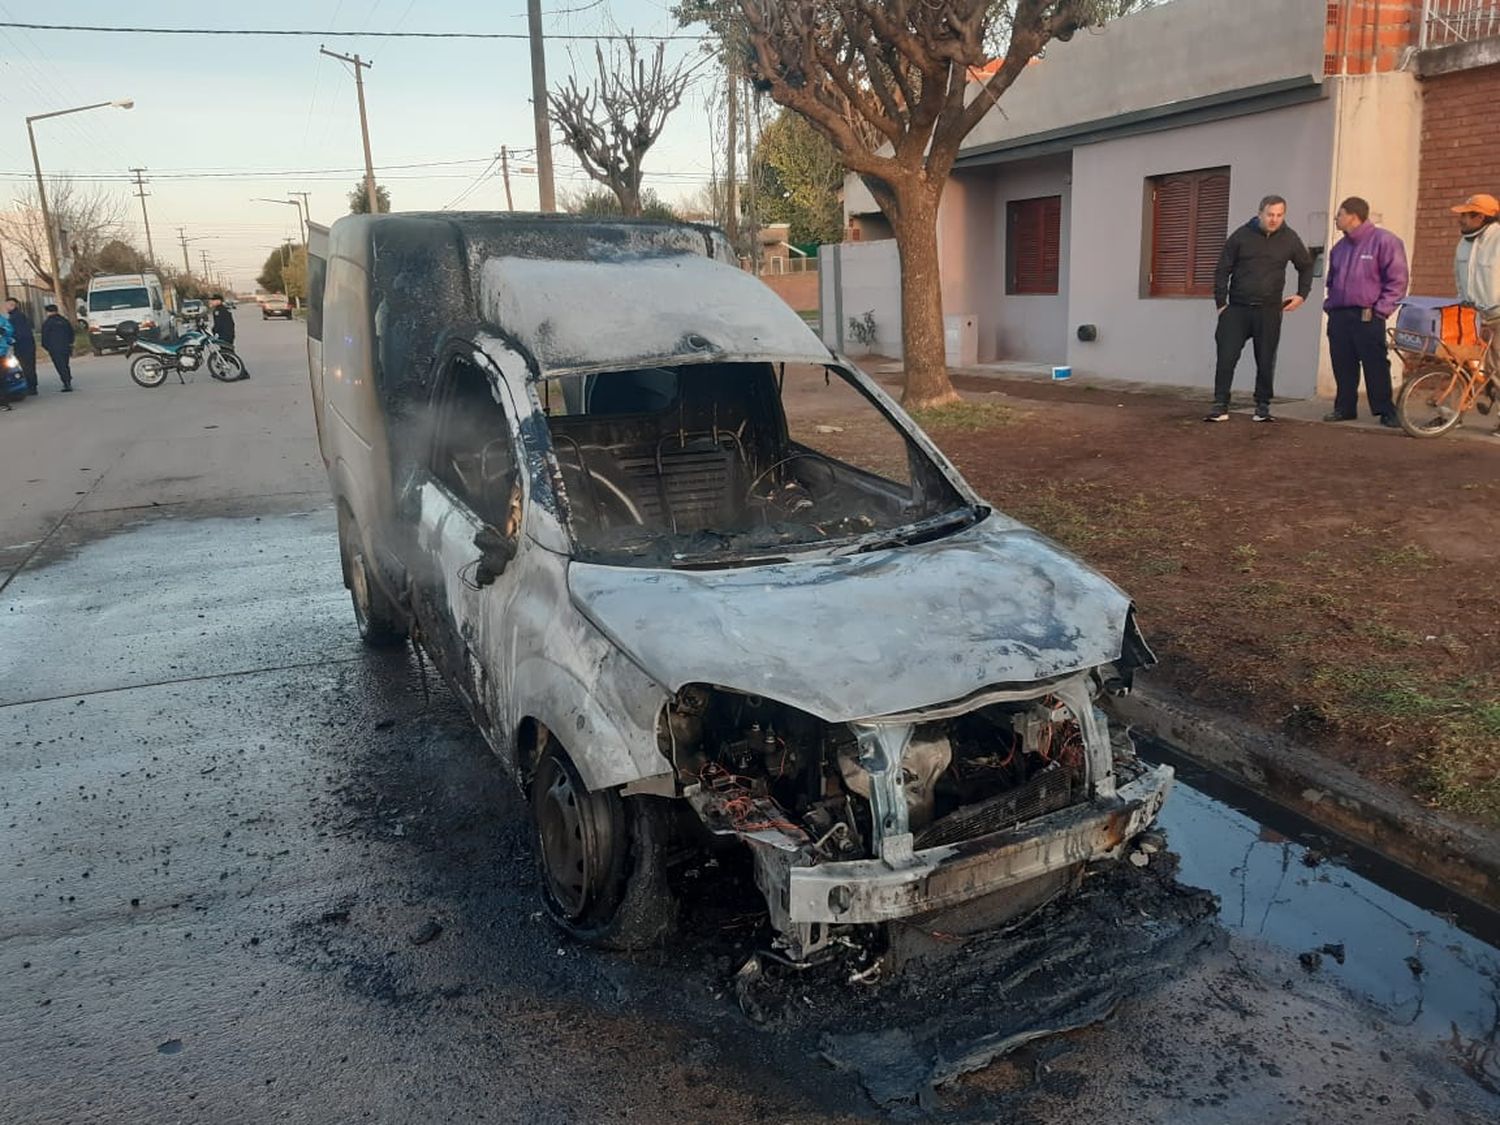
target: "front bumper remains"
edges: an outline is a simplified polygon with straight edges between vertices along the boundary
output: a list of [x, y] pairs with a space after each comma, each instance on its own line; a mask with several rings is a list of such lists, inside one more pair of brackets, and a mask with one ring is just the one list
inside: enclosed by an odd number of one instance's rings
[[787, 921], [793, 924], [876, 924], [954, 906], [1088, 861], [1119, 857], [1125, 845], [1153, 822], [1173, 785], [1174, 771], [1165, 765], [1152, 768], [1119, 789], [1115, 797], [1099, 799], [1053, 813], [1014, 828], [971, 840], [912, 852], [909, 861], [894, 866], [882, 859], [822, 863], [814, 865], [762, 867], [761, 876], [781, 885], [764, 886], [769, 902], [783, 904]]

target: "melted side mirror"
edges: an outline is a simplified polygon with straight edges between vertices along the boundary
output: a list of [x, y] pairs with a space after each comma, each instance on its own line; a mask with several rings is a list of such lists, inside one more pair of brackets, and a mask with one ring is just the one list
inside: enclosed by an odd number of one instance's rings
[[480, 552], [480, 558], [474, 576], [475, 583], [482, 587], [490, 585], [503, 574], [516, 554], [516, 539], [486, 524], [476, 533], [473, 543]]

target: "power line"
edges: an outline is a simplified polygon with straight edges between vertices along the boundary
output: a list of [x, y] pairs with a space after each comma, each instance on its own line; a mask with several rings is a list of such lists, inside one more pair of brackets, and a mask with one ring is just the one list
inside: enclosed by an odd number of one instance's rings
[[[516, 32], [356, 31], [293, 29], [216, 28], [172, 28], [166, 27], [28, 23], [14, 22], [7, 25], [12, 28], [41, 31], [144, 35], [292, 37], [463, 40], [529, 40], [529, 34]], [[715, 38], [710, 35], [688, 34], [549, 34], [546, 38], [567, 41], [624, 41], [628, 39], [653, 42], [704, 42]]]

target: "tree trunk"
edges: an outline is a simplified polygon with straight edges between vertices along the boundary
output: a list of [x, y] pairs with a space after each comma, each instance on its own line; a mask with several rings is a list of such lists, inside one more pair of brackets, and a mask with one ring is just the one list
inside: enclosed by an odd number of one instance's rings
[[739, 249], [737, 169], [738, 80], [735, 68], [731, 65], [726, 75], [727, 101], [727, 135], [726, 144], [728, 165], [726, 179], [724, 228], [726, 237], [737, 253]]
[[959, 400], [947, 372], [937, 233], [937, 213], [942, 181], [934, 190], [925, 180], [909, 185], [889, 187], [895, 206], [887, 209], [897, 239], [901, 268], [902, 333], [905, 379], [902, 404], [910, 409], [925, 409]]

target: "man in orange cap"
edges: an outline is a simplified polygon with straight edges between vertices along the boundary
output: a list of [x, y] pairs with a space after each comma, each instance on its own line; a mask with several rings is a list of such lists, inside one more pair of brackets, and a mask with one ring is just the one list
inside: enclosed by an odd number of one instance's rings
[[1455, 254], [1455, 278], [1459, 301], [1475, 308], [1481, 323], [1482, 336], [1488, 343], [1483, 364], [1491, 377], [1491, 394], [1500, 380], [1500, 202], [1492, 194], [1473, 194], [1463, 203], [1450, 208], [1458, 217], [1461, 236]]

